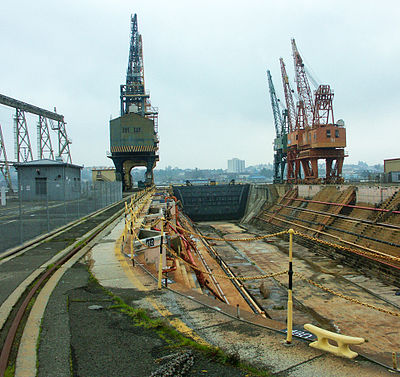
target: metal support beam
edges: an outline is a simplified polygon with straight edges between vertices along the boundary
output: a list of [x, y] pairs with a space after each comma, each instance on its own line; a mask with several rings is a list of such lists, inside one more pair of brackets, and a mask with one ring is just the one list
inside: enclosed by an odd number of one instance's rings
[[27, 125], [25, 116], [25, 112], [23, 110], [16, 108], [16, 115], [14, 119], [15, 148], [15, 157], [17, 160], [17, 162], [25, 162], [33, 160], [33, 156]]
[[64, 121], [64, 116], [38, 107], [6, 96], [0, 94], [0, 104], [11, 107], [30, 113], [48, 118], [57, 121]]
[[54, 153], [51, 140], [50, 135], [47, 119], [43, 116], [39, 114], [39, 119], [37, 127], [37, 137], [38, 147], [37, 151], [38, 159], [44, 159], [46, 158], [54, 160]]
[[[25, 162], [33, 159], [33, 155], [26, 122], [25, 112], [37, 115], [39, 115], [38, 136], [38, 159], [45, 158], [45, 152], [48, 152], [48, 158], [54, 159], [54, 152], [52, 148], [47, 119], [50, 121], [51, 129], [58, 132], [58, 156], [63, 158], [66, 163], [72, 163], [70, 148], [71, 141], [67, 138], [64, 116], [12, 98], [0, 94], [0, 105], [12, 107], [16, 109], [16, 113], [14, 130], [15, 134], [15, 156], [18, 162]], [[57, 122], [57, 125], [54, 125], [53, 121]]]
[[57, 156], [63, 158], [63, 161], [68, 163], [72, 163], [72, 162], [69, 145], [73, 142], [69, 139], [66, 132], [65, 121], [58, 121], [56, 126], [50, 119], [50, 123], [52, 130], [58, 131], [58, 152]]
[[9, 192], [13, 192], [12, 185], [11, 176], [6, 151], [3, 135], [1, 125], [0, 126], [0, 170], [7, 184], [9, 191]]

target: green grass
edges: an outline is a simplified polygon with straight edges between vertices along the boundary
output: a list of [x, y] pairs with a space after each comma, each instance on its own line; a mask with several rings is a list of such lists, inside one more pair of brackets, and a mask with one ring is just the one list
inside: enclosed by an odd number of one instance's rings
[[222, 364], [237, 367], [250, 374], [248, 376], [258, 376], [265, 377], [270, 376], [269, 372], [258, 369], [240, 360], [239, 352], [228, 353], [215, 346], [200, 344], [190, 338], [185, 336], [169, 324], [166, 320], [158, 318], [152, 318], [146, 310], [141, 308], [135, 308], [127, 305], [123, 299], [100, 285], [97, 279], [89, 272], [88, 283], [97, 286], [113, 299], [114, 304], [109, 307], [109, 309], [118, 311], [128, 316], [132, 319], [136, 326], [140, 326], [144, 328], [154, 330], [161, 338], [167, 342], [170, 348], [178, 349], [183, 348], [190, 348], [198, 351], [202, 353], [211, 360]]
[[4, 376], [5, 377], [14, 377], [15, 373], [15, 364], [10, 365], [12, 366], [9, 365], [6, 370]]

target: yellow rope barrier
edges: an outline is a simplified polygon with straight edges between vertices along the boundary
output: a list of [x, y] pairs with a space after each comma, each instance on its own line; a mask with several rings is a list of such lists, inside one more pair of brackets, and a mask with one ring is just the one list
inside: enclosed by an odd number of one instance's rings
[[360, 254], [366, 256], [371, 256], [383, 259], [383, 260], [387, 260], [399, 262], [400, 258], [387, 254], [377, 251], [366, 251], [358, 250], [354, 249], [327, 241], [316, 238], [300, 232], [296, 231], [295, 231], [294, 235], [295, 234], [313, 241], [318, 243], [344, 250]]
[[393, 316], [400, 317], [400, 312], [395, 312], [363, 302], [359, 300], [346, 295], [344, 295], [320, 284], [294, 271], [294, 275], [314, 286], [334, 295], [338, 297], [340, 297], [346, 300], [366, 307], [379, 311], [383, 313], [389, 314]]
[[145, 247], [148, 248], [148, 245], [147, 245], [140, 240], [137, 235], [135, 231], [132, 232], [132, 233], [136, 239], [138, 241], [139, 241], [140, 244]]
[[248, 242], [260, 240], [274, 237], [288, 233], [288, 231], [283, 231], [272, 234], [271, 234], [260, 236], [249, 238], [234, 239], [224, 238], [218, 238], [205, 236], [198, 233], [192, 232], [182, 227], [178, 226], [176, 226], [169, 221], [167, 222], [170, 223], [175, 227], [185, 232], [204, 239], [217, 241], [234, 242]]
[[166, 245], [165, 246], [168, 252], [169, 252], [173, 255], [192, 268], [202, 273], [216, 277], [232, 280], [234, 279], [246, 281], [247, 280], [260, 280], [268, 278], [274, 277], [285, 274], [289, 271], [282, 271], [277, 273], [261, 275], [256, 276], [240, 277], [231, 276], [231, 277], [225, 275], [217, 274], [203, 270], [187, 261], [175, 253], [175, 251], [170, 248]]
[[[297, 231], [294, 233], [304, 238], [307, 238], [316, 242], [330, 246], [340, 249], [359, 254], [365, 256], [370, 256], [380, 258], [383, 260], [400, 261], [400, 258], [387, 254], [378, 251], [361, 245], [355, 245], [360, 247], [360, 249], [353, 249], [354, 248], [344, 246], [319, 239]], [[278, 217], [274, 218], [279, 221], [299, 227], [305, 229], [309, 229], [313, 231], [338, 240], [340, 242], [351, 244], [352, 243], [337, 236], [310, 228], [303, 226], [303, 225], [288, 221]], [[263, 217], [257, 217], [262, 220], [266, 221]], [[362, 249], [366, 251], [360, 250]]]

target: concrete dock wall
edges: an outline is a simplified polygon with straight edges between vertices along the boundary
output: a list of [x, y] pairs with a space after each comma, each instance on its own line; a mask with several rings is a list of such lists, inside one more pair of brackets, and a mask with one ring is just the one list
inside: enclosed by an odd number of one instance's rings
[[271, 204], [275, 203], [277, 199], [285, 194], [285, 192], [289, 190], [290, 186], [282, 184], [255, 184], [250, 186], [249, 196], [247, 201], [245, 213], [242, 219], [242, 222], [248, 222], [259, 213], [262, 207], [266, 204]]
[[[258, 214], [263, 206], [269, 203], [271, 205], [277, 201], [279, 197], [282, 197], [289, 189], [295, 186], [280, 184], [255, 184], [250, 186], [249, 194], [245, 212], [241, 222], [246, 223], [248, 222]], [[359, 203], [368, 204], [372, 206], [378, 205], [383, 202], [388, 198], [394, 195], [400, 188], [400, 184], [396, 185], [392, 184], [379, 184], [375, 185], [369, 184], [364, 184], [352, 185], [345, 184], [341, 185], [332, 185], [342, 192], [351, 186], [356, 187], [356, 204]], [[299, 197], [308, 199], [312, 199], [318, 192], [327, 187], [327, 185], [310, 185], [301, 184], [297, 185]]]
[[[400, 189], [400, 185], [376, 184], [378, 185], [366, 184], [360, 184], [356, 185], [351, 185], [356, 187], [356, 199], [357, 203], [366, 203], [372, 205], [379, 204], [383, 202], [388, 198], [392, 196]], [[310, 199], [321, 190], [328, 185], [303, 185], [298, 185], [298, 195], [303, 198]], [[345, 185], [334, 185], [339, 191], [343, 191], [347, 189], [350, 185], [347, 184]]]

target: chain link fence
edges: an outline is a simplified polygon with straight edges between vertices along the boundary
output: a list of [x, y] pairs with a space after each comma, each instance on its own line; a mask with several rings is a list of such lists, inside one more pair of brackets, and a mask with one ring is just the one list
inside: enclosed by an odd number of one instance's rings
[[42, 234], [49, 232], [72, 221], [76, 220], [107, 206], [122, 199], [122, 182], [87, 182], [75, 181], [53, 182], [37, 180], [33, 182], [20, 182], [18, 191], [14, 193], [7, 192], [3, 187], [0, 192], [1, 201], [0, 208], [0, 254], [6, 250]]

